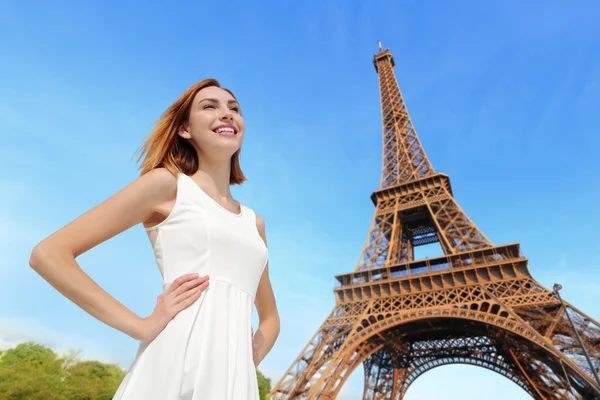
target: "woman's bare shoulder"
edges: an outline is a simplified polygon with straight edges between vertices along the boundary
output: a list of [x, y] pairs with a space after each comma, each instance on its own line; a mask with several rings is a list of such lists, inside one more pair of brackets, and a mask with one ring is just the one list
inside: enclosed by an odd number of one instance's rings
[[265, 242], [266, 244], [266, 233], [265, 222], [263, 218], [255, 211], [254, 211], [256, 222], [256, 226], [260, 236]]
[[156, 168], [137, 178], [140, 180], [140, 189], [144, 191], [158, 202], [171, 200], [176, 196], [177, 184], [177, 177], [173, 175], [170, 171], [165, 168]]

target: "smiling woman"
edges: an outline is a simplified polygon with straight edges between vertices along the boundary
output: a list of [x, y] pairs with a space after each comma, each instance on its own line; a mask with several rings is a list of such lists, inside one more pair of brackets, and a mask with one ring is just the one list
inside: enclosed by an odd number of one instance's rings
[[[205, 143], [211, 135], [202, 135], [210, 130], [214, 132], [219, 128], [228, 127], [236, 132], [237, 141], [231, 144], [235, 150], [233, 155], [225, 153], [225, 157], [230, 160], [230, 184], [241, 184], [246, 180], [240, 168], [239, 157], [243, 138], [244, 122], [240, 107], [234, 95], [230, 90], [220, 87], [218, 81], [211, 79], [207, 79], [191, 87], [176, 101], [166, 110], [157, 123], [156, 127], [142, 148], [140, 159], [144, 158], [141, 165], [142, 175], [156, 168], [162, 167], [174, 174], [182, 172], [188, 175], [194, 174], [198, 169], [200, 161], [204, 160], [202, 142], [209, 146], [205, 150], [214, 151], [213, 145], [218, 143]], [[193, 138], [189, 129], [193, 124], [195, 136]], [[224, 119], [219, 116], [224, 112], [228, 114]]]
[[[233, 199], [229, 186], [246, 181], [240, 167], [239, 156], [244, 135], [244, 122], [238, 102], [232, 92], [221, 87], [216, 80], [207, 79], [192, 86], [166, 110], [141, 150], [141, 176], [116, 194], [39, 243], [32, 252], [30, 266], [60, 292], [94, 317], [140, 341], [138, 353], [113, 399], [219, 399], [230, 400], [259, 398], [256, 367], [272, 348], [279, 333], [279, 317], [268, 273], [268, 254], [264, 220], [250, 208]], [[99, 287], [77, 264], [76, 257], [123, 231], [139, 223], [143, 224], [155, 253], [156, 261], [163, 278], [163, 291], [152, 314], [145, 318], [137, 316]], [[255, 335], [251, 325], [251, 312], [255, 304], [261, 322]]]

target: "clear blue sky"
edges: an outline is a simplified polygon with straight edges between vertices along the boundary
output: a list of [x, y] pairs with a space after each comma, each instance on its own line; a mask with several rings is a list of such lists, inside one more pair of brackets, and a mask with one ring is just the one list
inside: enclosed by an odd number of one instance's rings
[[[78, 2], [24, 2], [9, 0], [0, 4], [0, 124], [2, 168], [0, 174], [0, 271], [4, 288], [0, 292], [0, 344], [4, 349], [24, 340], [37, 340], [58, 350], [81, 348], [85, 356], [129, 367], [138, 343], [92, 318], [60, 295], [28, 267], [29, 254], [34, 244], [134, 180], [138, 171], [133, 156], [159, 115], [185, 88], [206, 77], [216, 77], [235, 92], [244, 109], [247, 129], [241, 162], [249, 181], [233, 191], [235, 197], [264, 216], [269, 243], [271, 276], [282, 319], [281, 338], [260, 368], [277, 382], [334, 306], [334, 274], [352, 271], [356, 265], [374, 212], [368, 196], [379, 186], [381, 162], [381, 126], [377, 77], [371, 61], [380, 39], [396, 59], [396, 74], [421, 141], [435, 169], [450, 175], [458, 203], [495, 244], [520, 242], [534, 276], [546, 287], [560, 281], [565, 298], [600, 320], [600, 255], [597, 251], [600, 195], [599, 127], [600, 93], [600, 8], [594, 0], [572, 3], [560, 1], [428, 2], [407, 1], [227, 2], [97, 2], [95, 6]], [[152, 311], [161, 283], [148, 239], [139, 225], [81, 256], [80, 264], [101, 286], [135, 312], [145, 317]], [[436, 398], [434, 391], [443, 389], [445, 399], [486, 399], [527, 398], [516, 385], [494, 373], [473, 367], [446, 366], [427, 373], [410, 388], [407, 400]], [[340, 399], [362, 398], [362, 368], [358, 369], [344, 388]]]

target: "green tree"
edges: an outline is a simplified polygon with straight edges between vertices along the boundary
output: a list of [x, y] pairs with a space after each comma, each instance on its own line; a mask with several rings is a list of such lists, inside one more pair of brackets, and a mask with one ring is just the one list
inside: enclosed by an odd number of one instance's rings
[[29, 342], [20, 344], [15, 348], [5, 351], [0, 360], [0, 392], [5, 400], [65, 400], [61, 393], [61, 379], [64, 375], [58, 355], [50, 349], [38, 344]]
[[[60, 357], [52, 350], [42, 345], [30, 342], [26, 342], [6, 351], [0, 352], [0, 400], [111, 400], [127, 372], [115, 365], [102, 363], [98, 361], [83, 361], [79, 359], [80, 351], [72, 350], [65, 355]], [[257, 370], [257, 376], [260, 398], [264, 400], [271, 389], [271, 380]]]
[[263, 373], [257, 370], [257, 375], [259, 391], [260, 399], [264, 400], [268, 397], [267, 396], [271, 390], [271, 382], [270, 378], [266, 378], [263, 374]]
[[111, 400], [125, 375], [125, 371], [115, 365], [105, 364], [98, 361], [83, 361], [75, 364], [67, 370], [68, 374], [64, 382], [64, 393], [67, 399], [94, 400]]

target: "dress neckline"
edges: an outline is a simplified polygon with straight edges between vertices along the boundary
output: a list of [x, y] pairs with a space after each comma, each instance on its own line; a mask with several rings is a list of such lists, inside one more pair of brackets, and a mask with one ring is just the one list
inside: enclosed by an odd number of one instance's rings
[[192, 184], [211, 202], [219, 208], [230, 215], [236, 217], [240, 217], [243, 215], [244, 207], [242, 203], [238, 202], [240, 206], [240, 210], [239, 213], [235, 213], [227, 209], [214, 199], [205, 192], [202, 188], [193, 178], [182, 172], [179, 174], [182, 175], [191, 181]]

